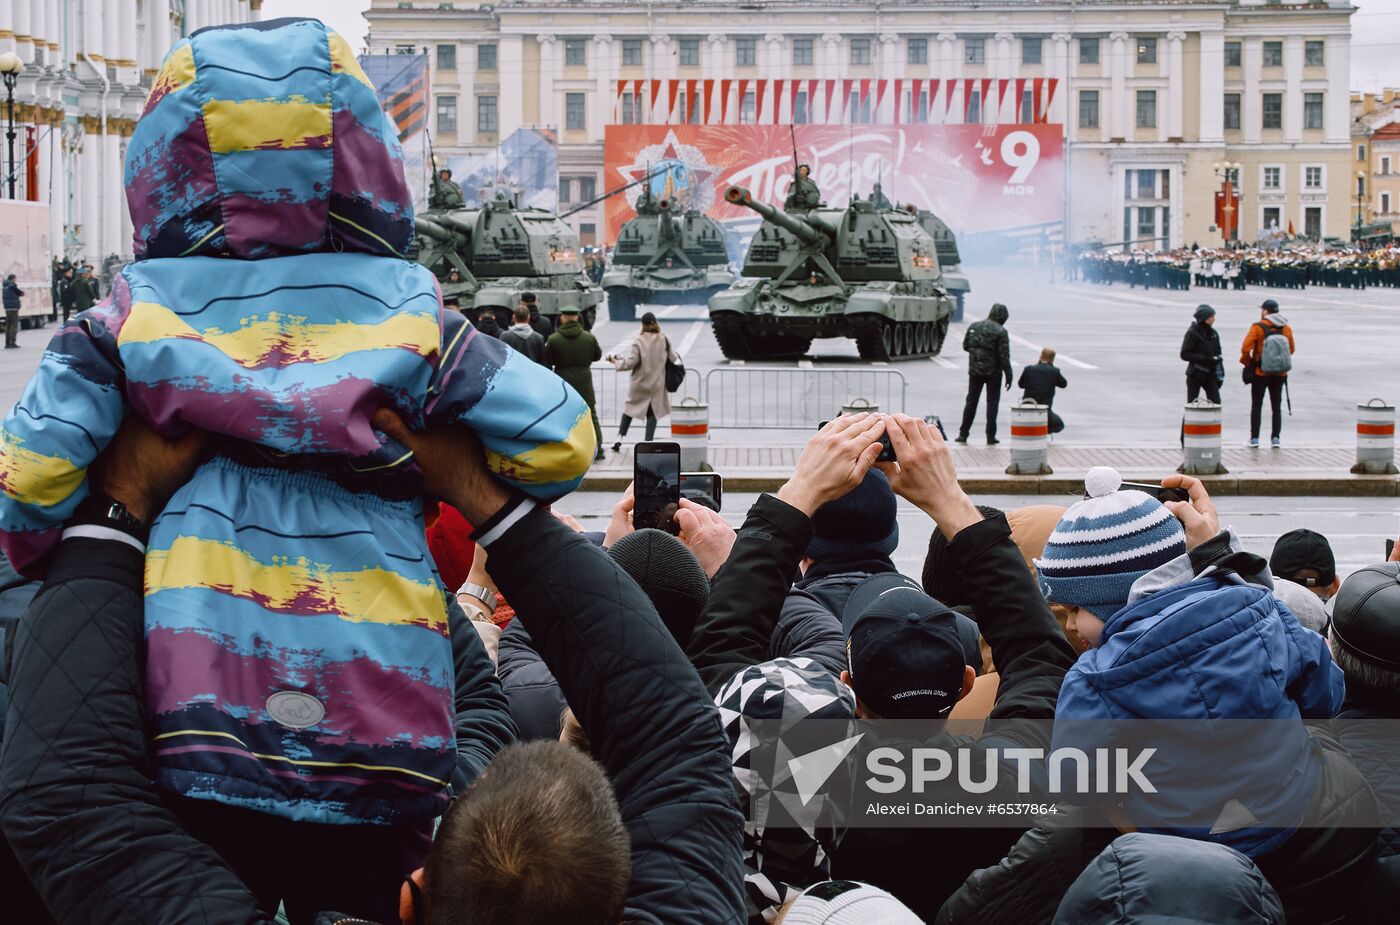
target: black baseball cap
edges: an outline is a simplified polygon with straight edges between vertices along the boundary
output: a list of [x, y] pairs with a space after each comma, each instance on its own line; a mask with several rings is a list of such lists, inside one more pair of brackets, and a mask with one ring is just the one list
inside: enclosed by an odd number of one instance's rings
[[[1304, 528], [1291, 531], [1282, 535], [1275, 544], [1269, 562], [1271, 574], [1310, 587], [1326, 587], [1332, 584], [1336, 577], [1335, 557], [1327, 539], [1317, 532]], [[1317, 579], [1296, 577], [1304, 569], [1317, 571]]]
[[1354, 573], [1344, 582], [1335, 600], [1331, 632], [1347, 649], [1374, 665], [1392, 671], [1400, 671], [1400, 563], [1388, 562], [1380, 565], [1369, 566]]
[[1279, 311], [1279, 305], [1274, 299], [1266, 299], [1261, 306], [1266, 312], [1275, 313]]
[[896, 573], [883, 573], [866, 580], [852, 592], [841, 615], [852, 687], [863, 704], [881, 718], [945, 719], [959, 697], [968, 660], [957, 614], [928, 595], [911, 579]]

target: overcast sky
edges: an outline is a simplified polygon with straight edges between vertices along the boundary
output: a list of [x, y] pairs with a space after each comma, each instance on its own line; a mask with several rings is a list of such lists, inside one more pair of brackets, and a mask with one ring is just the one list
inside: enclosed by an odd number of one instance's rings
[[[1352, 19], [1353, 41], [1351, 87], [1356, 90], [1375, 90], [1385, 86], [1400, 87], [1400, 0], [1353, 0], [1360, 10]], [[369, 24], [360, 13], [369, 7], [369, 0], [265, 0], [263, 7], [264, 19], [288, 16], [312, 16], [320, 19], [347, 38], [357, 51], [362, 51]]]

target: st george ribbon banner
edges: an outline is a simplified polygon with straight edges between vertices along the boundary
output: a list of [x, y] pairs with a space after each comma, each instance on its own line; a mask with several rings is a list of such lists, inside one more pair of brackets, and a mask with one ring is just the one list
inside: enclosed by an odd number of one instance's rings
[[[994, 233], [1022, 236], [1052, 229], [1057, 237], [1064, 219], [1063, 126], [1048, 124], [1002, 125], [611, 125], [605, 128], [606, 185], [620, 185], [653, 173], [652, 194], [707, 213], [738, 231], [751, 230], [759, 221], [753, 212], [724, 200], [723, 191], [732, 184], [748, 188], [755, 198], [781, 206], [793, 178], [794, 160], [808, 165], [826, 203], [843, 208], [854, 194], [867, 199], [877, 181], [890, 202], [933, 210], [960, 235]], [[632, 214], [638, 187], [607, 201], [607, 237], [612, 241]]]
[[375, 88], [382, 107], [398, 128], [398, 137], [403, 149], [405, 175], [416, 208], [423, 208], [426, 204], [429, 171], [426, 130], [429, 101], [427, 86], [427, 55], [376, 55], [366, 54], [359, 57], [361, 66]]

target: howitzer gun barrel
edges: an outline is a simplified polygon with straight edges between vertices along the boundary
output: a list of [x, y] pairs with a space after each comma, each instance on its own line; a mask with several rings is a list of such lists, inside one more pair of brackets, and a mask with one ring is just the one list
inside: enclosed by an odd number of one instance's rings
[[821, 223], [812, 220], [811, 216], [805, 218], [799, 218], [776, 207], [753, 198], [747, 189], [735, 186], [727, 189], [724, 196], [729, 203], [747, 207], [761, 215], [766, 221], [783, 228], [807, 244], [817, 244], [829, 239], [831, 230]]

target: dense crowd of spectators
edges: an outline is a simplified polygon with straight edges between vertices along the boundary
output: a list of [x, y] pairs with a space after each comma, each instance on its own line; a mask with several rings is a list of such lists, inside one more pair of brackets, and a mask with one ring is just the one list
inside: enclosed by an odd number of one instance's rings
[[[63, 325], [0, 432], [1, 579], [0, 899], [11, 922], [368, 925], [913, 925], [921, 923], [1364, 923], [1390, 921], [1400, 897], [1400, 795], [1392, 722], [1400, 708], [1400, 552], [1342, 579], [1325, 537], [1306, 531], [1281, 537], [1269, 561], [1244, 551], [1198, 479], [1173, 474], [1145, 492], [1096, 467], [1076, 504], [1001, 511], [973, 504], [936, 427], [900, 414], [841, 415], [812, 436], [779, 489], [756, 499], [736, 531], [704, 492], [684, 495], [664, 529], [643, 529], [631, 489], [617, 499], [605, 531], [592, 535], [551, 506], [576, 488], [598, 449], [597, 427], [579, 391], [521, 350], [541, 348], [527, 306], [514, 319], [515, 350], [446, 309], [428, 271], [399, 259], [413, 226], [393, 133], [343, 40], [312, 20], [282, 20], [199, 31], [171, 51], [127, 151], [139, 259], [115, 276], [108, 299]], [[897, 719], [907, 745], [938, 749], [982, 769], [1004, 764], [1023, 807], [998, 826], [859, 824], [833, 778], [774, 740], [824, 721], [870, 730]], [[1213, 731], [1205, 753], [1165, 749], [1152, 769], [1161, 790], [1057, 789], [1053, 751], [1111, 755], [1137, 720]], [[919, 580], [898, 572], [900, 498], [933, 528]], [[239, 158], [240, 194], [201, 184], [190, 163], [210, 163], [212, 140]], [[289, 160], [277, 106], [305, 121], [334, 115], [335, 134], [309, 135]], [[254, 107], [242, 106], [250, 64], [273, 59], [293, 66]], [[278, 195], [246, 196], [261, 177]]]
[[1077, 270], [1084, 280], [1105, 285], [1126, 284], [1130, 287], [1187, 290], [1194, 287], [1241, 290], [1249, 286], [1302, 289], [1308, 286], [1356, 289], [1400, 286], [1400, 246], [1369, 249], [1335, 249], [1307, 243], [1277, 247], [1182, 248], [1158, 251], [1140, 249], [1089, 252], [1079, 256]]

